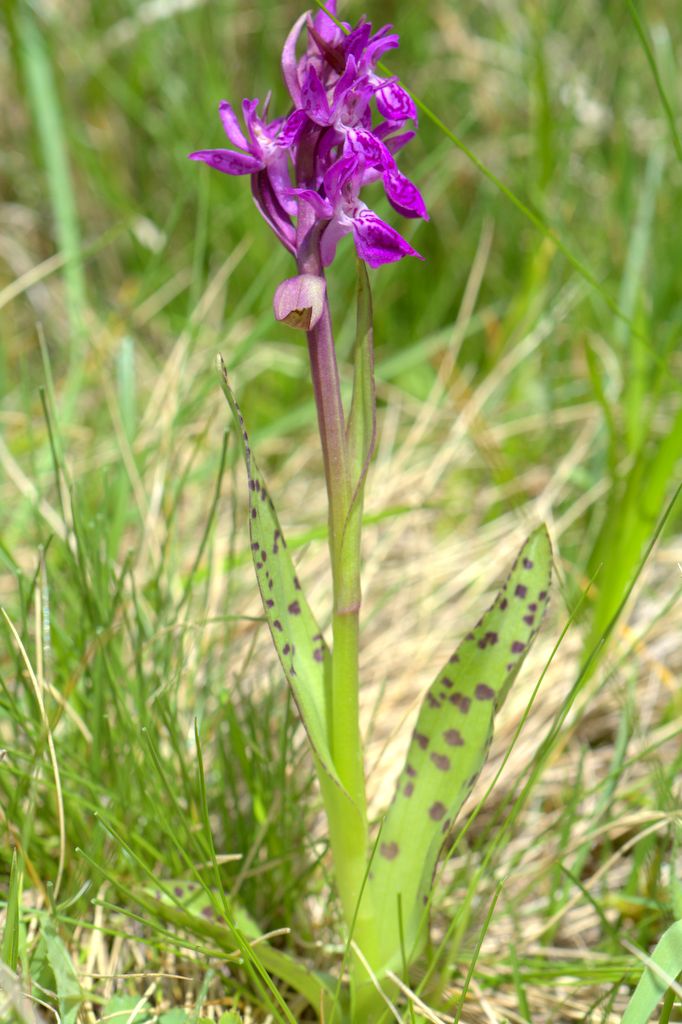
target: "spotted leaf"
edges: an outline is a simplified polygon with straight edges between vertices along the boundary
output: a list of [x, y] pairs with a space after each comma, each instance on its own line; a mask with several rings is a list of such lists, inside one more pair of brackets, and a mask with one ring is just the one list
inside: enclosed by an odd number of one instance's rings
[[399, 958], [399, 905], [408, 963], [425, 942], [428, 926], [426, 906], [439, 853], [461, 807], [482, 768], [492, 737], [494, 715], [506, 696], [539, 627], [547, 604], [551, 569], [551, 547], [545, 527], [538, 528], [523, 546], [504, 586], [475, 629], [466, 636], [425, 695], [393, 801], [384, 822], [368, 888], [368, 898], [383, 908], [381, 920], [380, 963], [384, 966], [395, 965]]
[[218, 369], [222, 388], [234, 417], [247, 471], [249, 494], [249, 525], [252, 555], [265, 613], [275, 647], [318, 763], [336, 783], [340, 785], [330, 752], [328, 738], [325, 682], [330, 672], [330, 655], [322, 634], [302, 591], [273, 504], [254, 459], [240, 409], [229, 385], [223, 360], [218, 356]]

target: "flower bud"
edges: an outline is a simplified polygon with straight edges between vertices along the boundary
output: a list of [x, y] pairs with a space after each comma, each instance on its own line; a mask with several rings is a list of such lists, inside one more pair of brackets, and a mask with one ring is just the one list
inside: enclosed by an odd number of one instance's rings
[[285, 323], [293, 328], [307, 331], [315, 327], [323, 312], [327, 282], [321, 277], [309, 274], [303, 274], [284, 281], [277, 287], [274, 298], [274, 313], [277, 320]]

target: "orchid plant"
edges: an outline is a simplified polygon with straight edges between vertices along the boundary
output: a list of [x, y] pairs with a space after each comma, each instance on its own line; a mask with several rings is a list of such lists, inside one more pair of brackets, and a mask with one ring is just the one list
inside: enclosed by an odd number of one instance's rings
[[[551, 551], [545, 527], [538, 528], [526, 542], [493, 605], [446, 663], [425, 695], [390, 809], [374, 833], [368, 820], [359, 709], [362, 501], [376, 433], [371, 296], [367, 269], [421, 254], [360, 198], [366, 186], [380, 182], [392, 207], [405, 218], [429, 218], [420, 190], [398, 169], [396, 156], [415, 135], [418, 114], [412, 98], [396, 79], [377, 74], [379, 60], [400, 41], [389, 25], [376, 32], [364, 18], [354, 27], [338, 21], [333, 0], [324, 11], [300, 16], [284, 44], [281, 67], [292, 104], [291, 113], [270, 120], [269, 101], [243, 100], [243, 126], [229, 102], [220, 103], [220, 117], [231, 148], [194, 151], [191, 158], [229, 175], [248, 176], [256, 206], [282, 245], [295, 258], [297, 274], [279, 285], [274, 296], [275, 318], [306, 332], [328, 497], [330, 558], [333, 593], [330, 646], [303, 593], [270, 496], [251, 449], [241, 413], [219, 358], [220, 381], [236, 422], [248, 478], [251, 549], [262, 600], [274, 644], [310, 742], [327, 818], [334, 873], [349, 947], [349, 983], [343, 1000], [334, 999], [332, 983], [320, 979], [319, 1009], [324, 1019], [378, 1020], [382, 1006], [376, 987], [415, 961], [428, 947], [430, 894], [438, 858], [486, 757], [495, 712], [505, 698], [539, 627], [548, 598]], [[357, 320], [352, 398], [344, 410], [325, 276], [345, 235], [352, 235], [357, 257]], [[311, 999], [309, 973], [297, 984], [295, 972], [281, 970], [282, 975]], [[277, 972], [281, 958], [269, 964]]]

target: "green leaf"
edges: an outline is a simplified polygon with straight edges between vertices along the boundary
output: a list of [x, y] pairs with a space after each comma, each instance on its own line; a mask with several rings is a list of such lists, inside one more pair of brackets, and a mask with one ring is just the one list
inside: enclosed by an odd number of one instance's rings
[[326, 679], [331, 670], [330, 654], [320, 629], [303, 594], [277, 518], [275, 510], [253, 456], [241, 412], [227, 379], [225, 364], [219, 355], [217, 364], [221, 385], [237, 425], [240, 442], [246, 466], [249, 491], [249, 526], [253, 559], [266, 617], [275, 647], [317, 760], [332, 779], [341, 787], [333, 762], [328, 737], [326, 697]]
[[17, 866], [16, 848], [12, 854], [12, 858], [4, 928], [0, 948], [0, 958], [12, 971], [16, 971], [19, 955], [19, 918], [21, 879], [21, 874]]
[[47, 954], [47, 960], [54, 976], [58, 1000], [58, 1007], [62, 1024], [75, 1024], [80, 1006], [83, 1000], [83, 993], [69, 953], [57, 932], [54, 921], [50, 918], [45, 918], [42, 927], [42, 936], [44, 940]]
[[398, 957], [401, 926], [408, 963], [426, 940], [428, 924], [426, 909], [437, 859], [456, 816], [482, 768], [491, 739], [495, 712], [502, 704], [536, 634], [546, 608], [551, 572], [551, 546], [544, 526], [534, 532], [519, 553], [507, 581], [474, 630], [467, 635], [425, 695], [393, 801], [385, 819], [368, 887], [373, 904], [383, 908], [380, 922], [382, 965], [394, 964]]
[[666, 992], [682, 972], [682, 921], [676, 921], [662, 936], [650, 957], [644, 958], [646, 967], [631, 997], [622, 1019], [622, 1024], [645, 1024], [649, 1019]]

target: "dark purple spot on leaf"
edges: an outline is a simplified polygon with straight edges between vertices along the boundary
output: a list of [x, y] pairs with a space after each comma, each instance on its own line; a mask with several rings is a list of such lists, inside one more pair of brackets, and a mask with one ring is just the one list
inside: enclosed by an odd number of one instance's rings
[[543, 590], [539, 593], [538, 598], [541, 602], [542, 601], [546, 600], [548, 595], [547, 593], [548, 592]]
[[532, 569], [533, 567], [533, 561], [528, 558], [524, 558], [523, 563], [522, 563], [524, 568], [527, 569]]
[[257, 517], [257, 510], [254, 508], [252, 508], [251, 511], [251, 518], [254, 519]]
[[522, 653], [525, 649], [525, 644], [519, 641], [514, 641], [511, 646], [512, 653]]
[[494, 690], [489, 685], [482, 683], [478, 683], [475, 690], [475, 695], [478, 700], [491, 700], [495, 694]]
[[500, 601], [499, 608], [503, 611], [507, 609], [508, 605], [508, 601], [506, 597]]
[[407, 764], [405, 770], [406, 774], [410, 777], [416, 777], [417, 773], [415, 769], [409, 764]]
[[294, 576], [293, 581], [295, 589], [300, 591], [301, 590], [301, 586], [299, 580], [297, 576]]
[[536, 612], [538, 607], [536, 603], [534, 602], [528, 604], [528, 611], [531, 612]]
[[437, 709], [441, 707], [441, 703], [433, 694], [429, 692], [426, 696], [427, 704], [428, 702], [429, 707]]
[[251, 549], [256, 552], [259, 548], [259, 542], [256, 541], [251, 544]]
[[534, 615], [530, 614], [523, 617], [523, 621], [528, 624], [526, 625], [532, 626], [534, 622]]
[[488, 631], [478, 642], [478, 647], [481, 649], [485, 649], [488, 645], [493, 646], [497, 643], [499, 638], [497, 633], [493, 631]]
[[273, 622], [273, 627], [282, 633], [283, 629], [281, 622], [277, 619], [276, 618]]
[[394, 841], [387, 843], [381, 843], [380, 848], [380, 854], [387, 859], [392, 860], [399, 854], [399, 848], [397, 843]]
[[294, 615], [298, 615], [302, 612], [298, 601], [295, 601], [288, 605], [288, 612]]
[[459, 662], [459, 656], [457, 652], [454, 652], [449, 659], [449, 663], [451, 664], [455, 664]]
[[447, 744], [451, 746], [464, 746], [464, 740], [457, 729], [450, 729], [444, 732], [444, 738]]
[[271, 599], [267, 599], [266, 602], [266, 606], [271, 609], [274, 605], [274, 601]]
[[517, 597], [521, 598], [525, 598], [527, 593], [527, 587], [521, 584], [518, 584], [515, 589], [514, 593]]
[[435, 821], [440, 821], [446, 813], [447, 808], [442, 802], [438, 801], [433, 804], [429, 809], [429, 817]]
[[454, 685], [452, 680], [447, 677], [444, 677], [441, 681], [443, 686], [448, 689], [452, 688], [453, 684]]
[[318, 648], [313, 651], [313, 655], [314, 659], [318, 662], [322, 662], [324, 660], [324, 656], [323, 649]]
[[414, 739], [416, 743], [420, 746], [420, 748], [425, 750], [428, 747], [429, 739], [428, 737], [415, 731], [414, 735]]
[[450, 828], [452, 823], [451, 819], [446, 819], [442, 827], [442, 832], [443, 834], [447, 833]]
[[414, 785], [412, 782], [408, 782], [405, 787], [403, 792], [405, 797], [411, 797], [414, 790]]
[[283, 653], [285, 654], [289, 654], [290, 650], [291, 650], [290, 645], [286, 643], [283, 648]]
[[213, 908], [209, 906], [203, 907], [201, 912], [203, 916], [210, 919], [214, 917], [214, 912]]
[[437, 768], [442, 771], [448, 771], [450, 768], [450, 761], [447, 755], [439, 754], [434, 752], [430, 755], [430, 759]]
[[456, 692], [449, 697], [449, 702], [456, 706], [465, 714], [468, 712], [470, 706], [471, 700], [463, 694], [459, 692]]

